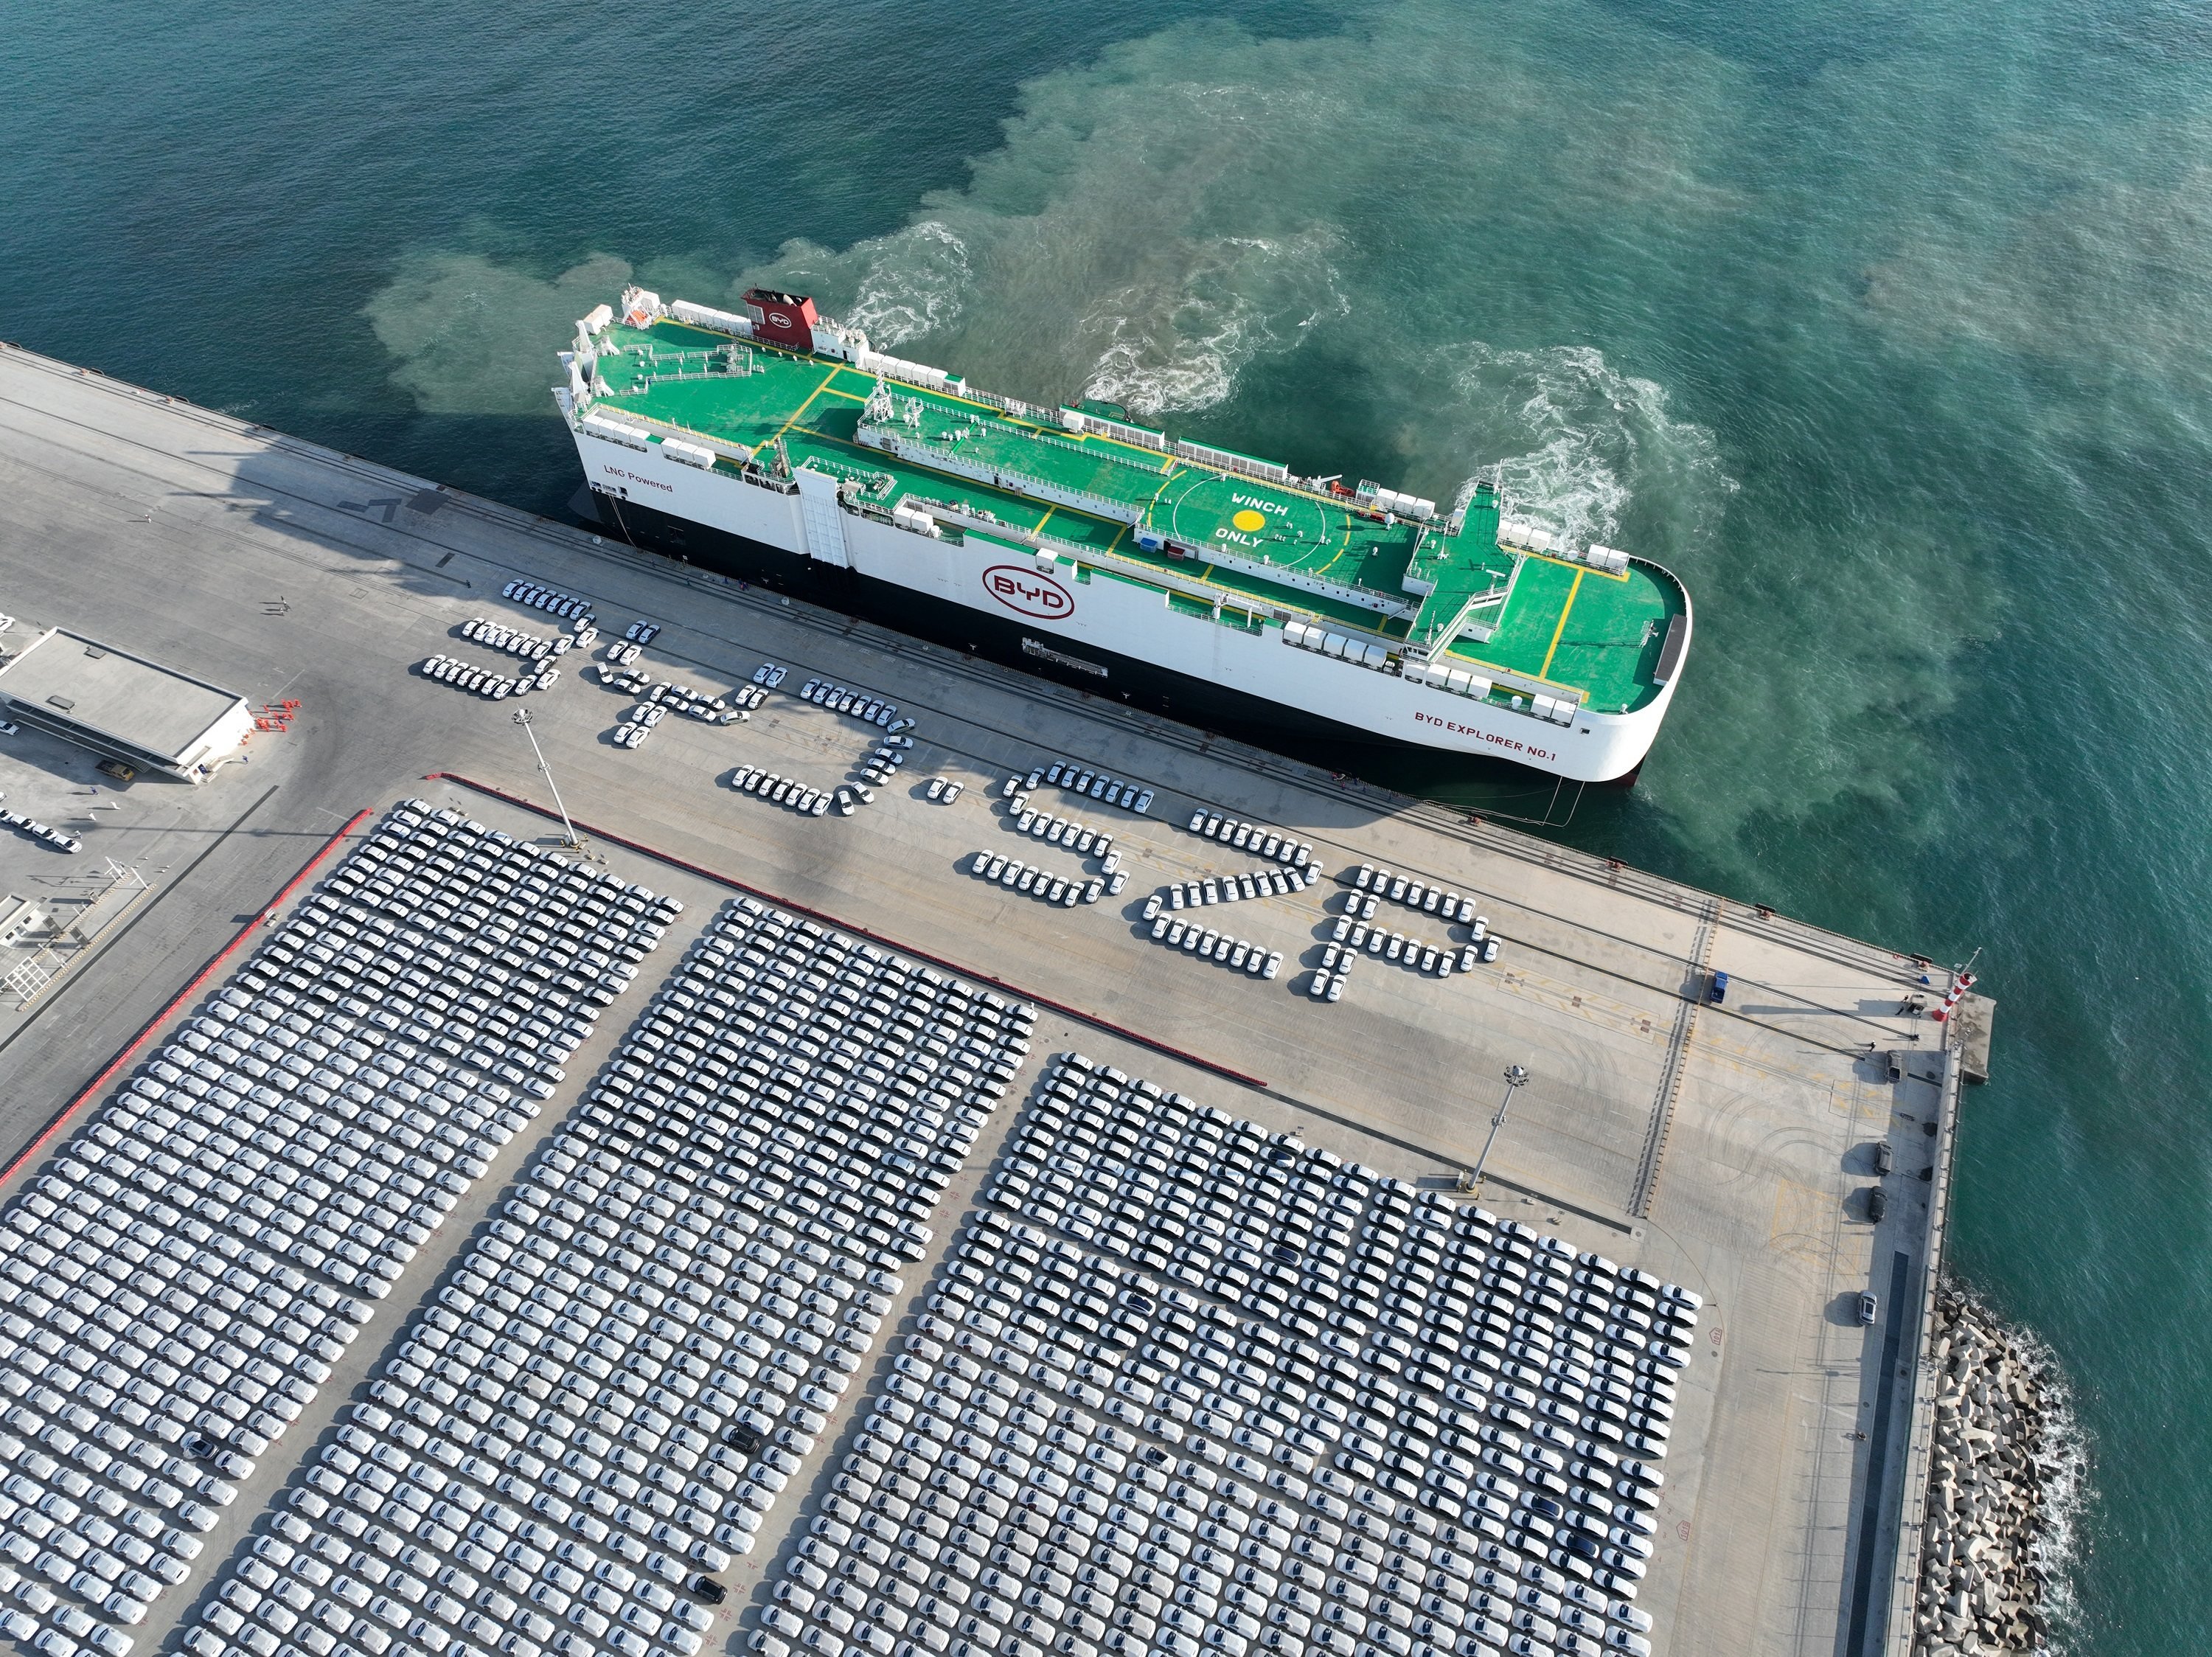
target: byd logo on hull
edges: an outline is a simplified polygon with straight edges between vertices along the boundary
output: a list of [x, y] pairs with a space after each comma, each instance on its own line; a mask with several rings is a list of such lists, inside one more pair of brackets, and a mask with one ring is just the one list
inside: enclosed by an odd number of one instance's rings
[[1074, 597], [1055, 581], [1017, 566], [1000, 565], [986, 569], [981, 578], [985, 590], [998, 602], [1019, 614], [1039, 619], [1060, 619], [1073, 613]]

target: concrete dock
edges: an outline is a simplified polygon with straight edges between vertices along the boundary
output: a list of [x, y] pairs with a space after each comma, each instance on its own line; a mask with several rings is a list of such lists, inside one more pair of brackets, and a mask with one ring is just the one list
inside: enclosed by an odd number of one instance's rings
[[[0, 891], [60, 901], [124, 865], [149, 888], [34, 996], [0, 996], [0, 1167], [16, 1156], [357, 812], [418, 795], [519, 832], [549, 833], [550, 794], [512, 713], [526, 707], [568, 810], [617, 872], [686, 898], [690, 927], [736, 886], [768, 895], [1038, 1000], [1038, 1057], [1069, 1046], [1392, 1173], [1449, 1188], [1480, 1152], [1510, 1063], [1531, 1072], [1488, 1163], [1484, 1205], [1704, 1294], [1698, 1351], [1683, 1381], [1653, 1569], [1642, 1595], [1661, 1654], [1901, 1652], [1890, 1605], [1907, 1606], [1927, 1442], [1918, 1360], [1940, 1240], [1960, 1069], [1927, 1019], [1899, 1015], [1925, 968], [1911, 958], [1377, 790], [659, 559], [562, 526], [11, 348], [0, 356], [0, 611], [93, 633], [297, 713], [201, 787], [143, 779], [121, 788], [52, 737], [0, 737], [0, 791], [84, 840], [78, 856], [0, 837]], [[605, 640], [641, 618], [661, 625], [639, 667], [715, 694], [773, 661], [791, 674], [749, 722], [719, 728], [672, 717], [632, 752], [610, 740], [628, 698], [586, 678], [574, 652], [555, 687], [497, 705], [411, 671], [435, 653], [501, 662], [456, 631], [476, 616], [550, 635], [560, 624], [499, 596], [519, 576], [591, 600]], [[1130, 886], [1097, 906], [1050, 907], [972, 878], [974, 851], [1042, 856], [1002, 813], [998, 783], [1066, 756], [1156, 791], [1146, 818], [1042, 791], [1037, 803], [1116, 833]], [[1477, 895], [1503, 949], [1496, 964], [1439, 979], [1364, 958], [1333, 1006], [1304, 989], [1364, 861]], [[1136, 918], [1164, 883], [1255, 864], [1183, 827], [1200, 807], [1311, 841], [1326, 879], [1304, 893], [1239, 903], [1206, 918], [1285, 955], [1282, 977], [1268, 983], [1164, 950]], [[844, 780], [864, 747], [850, 725], [787, 694], [814, 676], [868, 689], [918, 720], [906, 772], [855, 816], [807, 819], [729, 789], [732, 771], [753, 765], [825, 787]], [[444, 1267], [426, 1257], [316, 1407], [331, 1418]], [[569, 1069], [586, 1077], [635, 1011], [627, 998]], [[1376, 922], [1441, 942], [1443, 925], [1384, 904]], [[484, 1209], [531, 1149], [520, 1141], [480, 1190]], [[969, 785], [951, 807], [922, 797], [932, 776]], [[212, 1554], [251, 1524], [252, 1489]], [[1732, 980], [1724, 1006], [1704, 1002], [1713, 969]], [[971, 1195], [988, 1140], [948, 1204]], [[1866, 1193], [1880, 1184], [1887, 1215], [1869, 1224]], [[1857, 1298], [1871, 1288], [1881, 1318], [1862, 1327]]]

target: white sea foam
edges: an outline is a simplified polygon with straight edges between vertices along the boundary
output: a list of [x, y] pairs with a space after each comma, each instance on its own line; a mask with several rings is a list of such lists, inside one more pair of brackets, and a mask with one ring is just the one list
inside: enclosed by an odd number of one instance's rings
[[2036, 1332], [2023, 1326], [2002, 1325], [2023, 1362], [2039, 1374], [2038, 1392], [2044, 1411], [2044, 1437], [2035, 1460], [2041, 1473], [2042, 1533], [2031, 1555], [2046, 1574], [2043, 1611], [2054, 1629], [2051, 1650], [2063, 1657], [2081, 1626], [2081, 1607], [2075, 1578], [2081, 1561], [2081, 1524], [2091, 1500], [2092, 1443], [2076, 1410], [2071, 1389], [2054, 1351]]
[[1671, 414], [1667, 393], [1655, 381], [1620, 372], [1597, 349], [1581, 345], [1516, 350], [1475, 341], [1444, 350], [1452, 376], [1445, 429], [1468, 454], [1495, 462], [1514, 509], [1540, 520], [1577, 543], [1617, 539], [1635, 501], [1658, 496], [1675, 532], [1686, 538], [1713, 530], [1735, 483], [1727, 473], [1712, 433]]
[[1182, 245], [1142, 283], [1126, 285], [1097, 303], [1079, 326], [1083, 338], [1099, 342], [1085, 393], [1148, 415], [1204, 409], [1231, 396], [1241, 369], [1260, 356], [1293, 349], [1309, 329], [1346, 313], [1350, 306], [1328, 255], [1337, 238], [1319, 227], [1290, 238], [1233, 237]]
[[859, 245], [856, 253], [865, 250], [869, 262], [845, 319], [865, 330], [876, 350], [887, 350], [951, 326], [961, 315], [973, 278], [965, 243], [941, 220], [930, 217], [892, 235]]

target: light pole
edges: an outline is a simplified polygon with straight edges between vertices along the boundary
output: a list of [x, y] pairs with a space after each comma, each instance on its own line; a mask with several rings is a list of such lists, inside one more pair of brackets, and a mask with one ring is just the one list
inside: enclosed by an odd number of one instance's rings
[[517, 710], [513, 716], [514, 722], [524, 728], [531, 742], [540, 771], [545, 777], [564, 825], [566, 848], [574, 850], [581, 850], [581, 844], [560, 796], [557, 787], [535, 735], [532, 719], [526, 710]]
[[1466, 1182], [1467, 1188], [1479, 1192], [1485, 1164], [1499, 1131], [1506, 1120], [1514, 1093], [1529, 1081], [1529, 1074], [1521, 1064], [1514, 1063], [1503, 1071], [1503, 1079], [1505, 1083], [1505, 1093], [1492, 1119], [1484, 1148]]

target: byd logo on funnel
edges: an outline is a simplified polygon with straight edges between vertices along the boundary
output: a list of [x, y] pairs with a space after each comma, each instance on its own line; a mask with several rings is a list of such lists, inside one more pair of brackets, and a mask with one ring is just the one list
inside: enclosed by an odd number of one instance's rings
[[1040, 619], [1060, 619], [1073, 613], [1075, 600], [1067, 590], [1052, 579], [1017, 566], [1000, 565], [988, 568], [981, 575], [984, 588], [995, 600], [1019, 614]]

